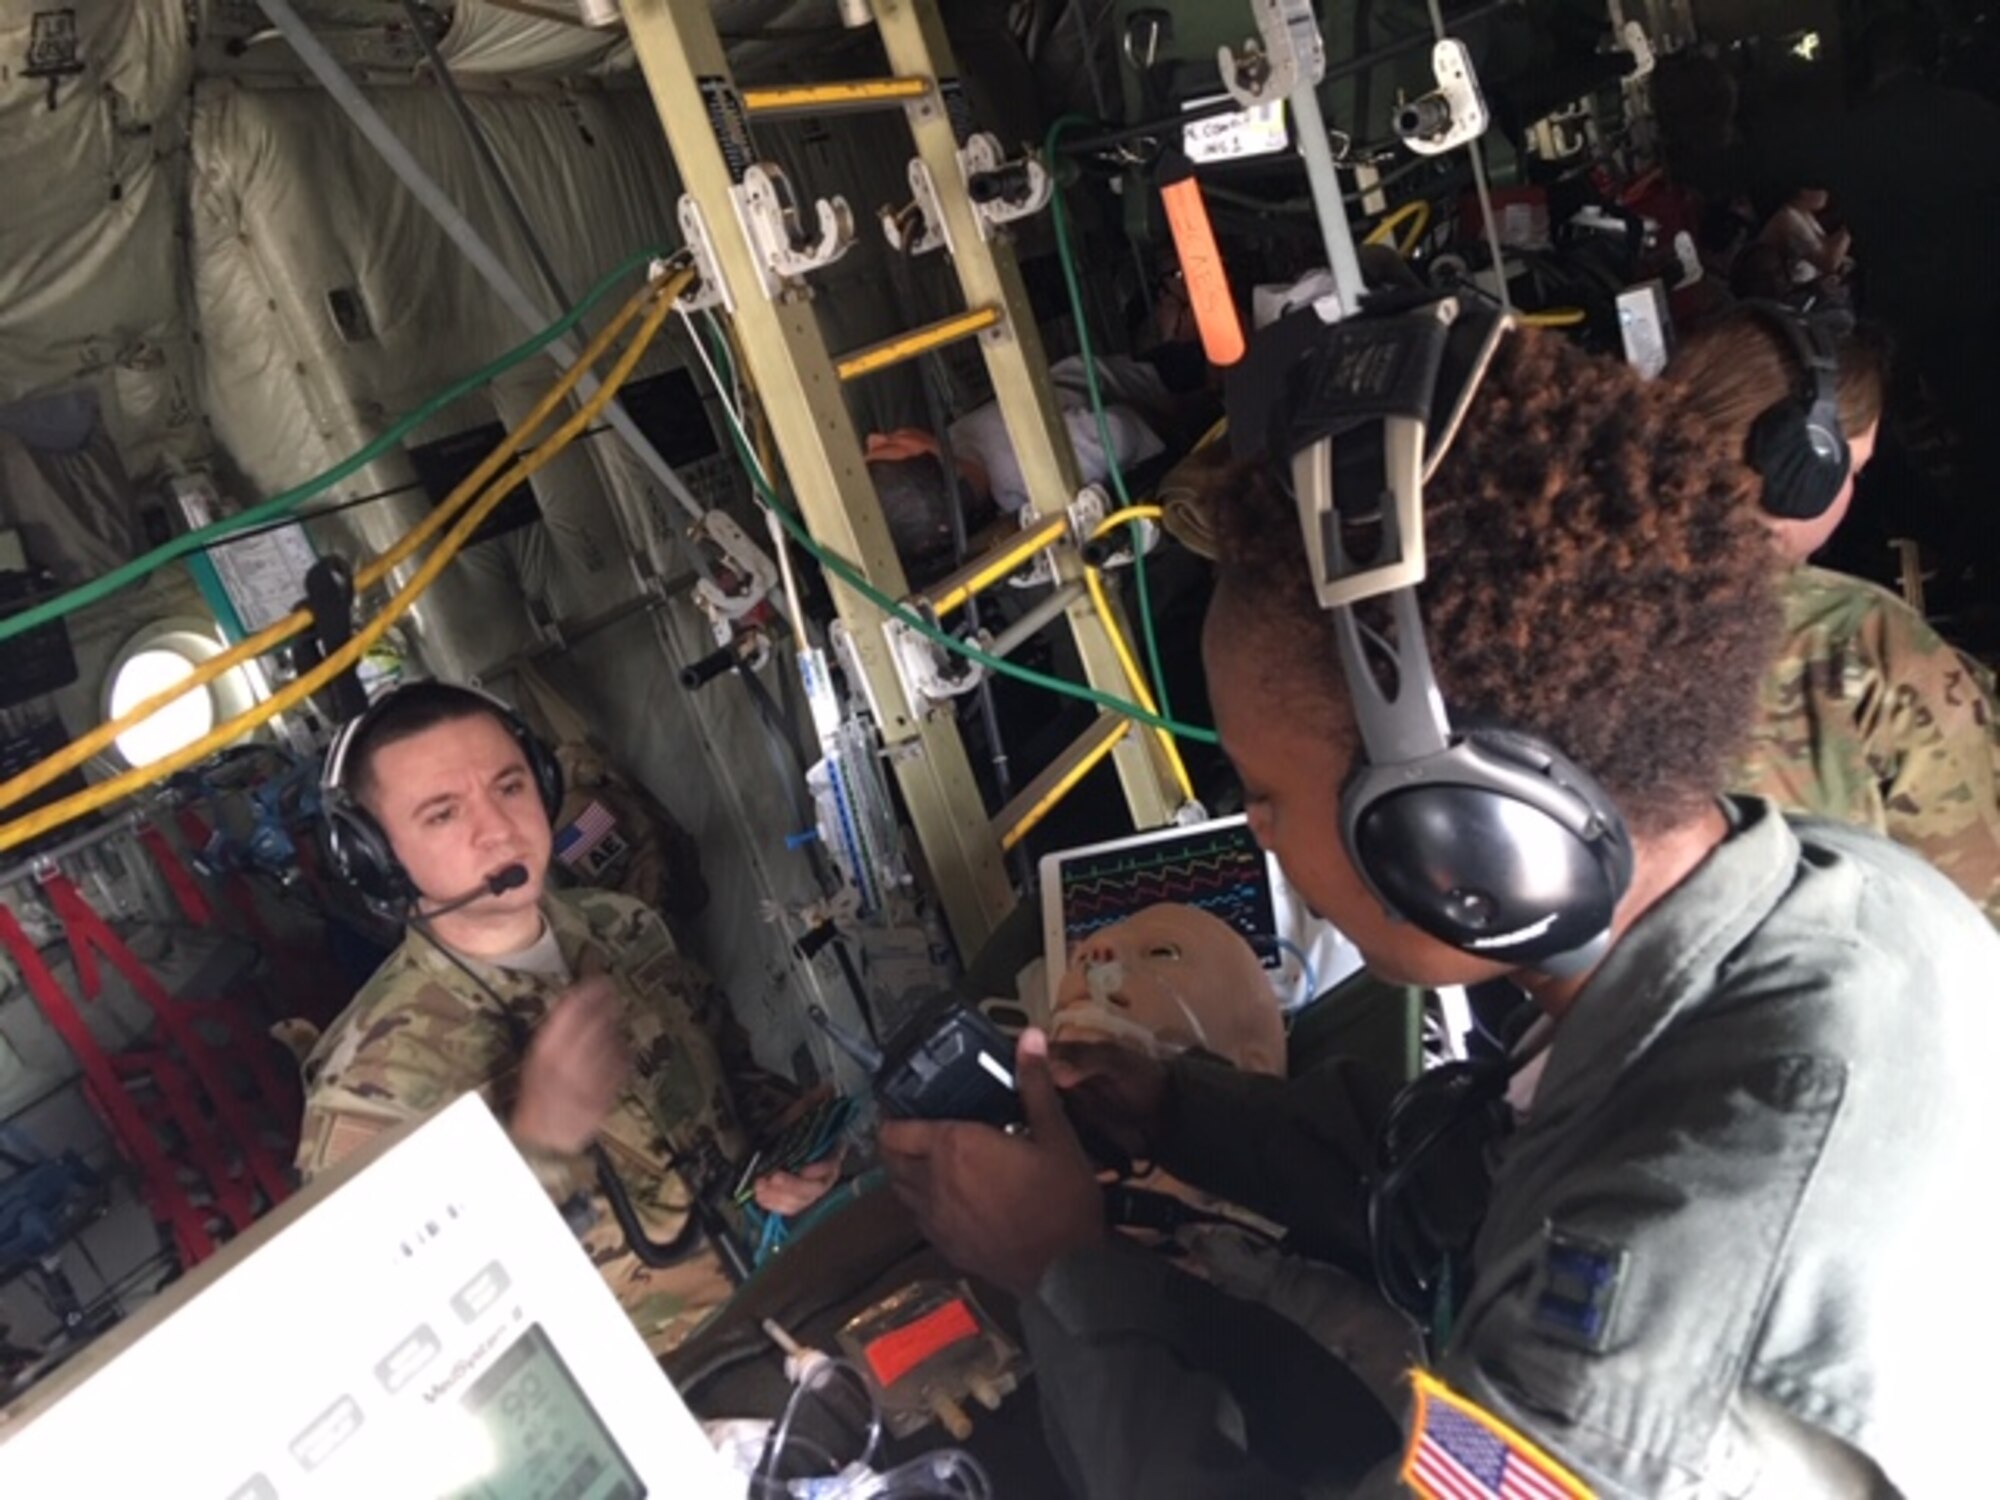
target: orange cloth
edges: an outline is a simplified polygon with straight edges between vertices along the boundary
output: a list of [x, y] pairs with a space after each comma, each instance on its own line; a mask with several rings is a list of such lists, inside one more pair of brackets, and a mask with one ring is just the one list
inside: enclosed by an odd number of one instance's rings
[[[940, 448], [934, 435], [922, 429], [900, 428], [887, 432], [874, 432], [867, 436], [864, 456], [867, 463], [897, 461], [927, 455], [943, 463]], [[981, 500], [992, 496], [990, 482], [983, 467], [975, 461], [954, 453], [955, 467]]]

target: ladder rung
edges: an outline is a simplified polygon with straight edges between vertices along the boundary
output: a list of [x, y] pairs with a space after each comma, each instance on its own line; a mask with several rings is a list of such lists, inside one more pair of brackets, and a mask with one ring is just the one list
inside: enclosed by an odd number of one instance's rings
[[1035, 524], [988, 553], [967, 563], [956, 572], [927, 589], [915, 603], [921, 606], [927, 605], [939, 619], [951, 613], [972, 597], [1006, 577], [1069, 534], [1069, 522], [1066, 515], [1057, 515]]
[[840, 380], [849, 381], [912, 359], [932, 350], [977, 334], [1001, 322], [1001, 312], [992, 306], [970, 310], [891, 337], [838, 358], [834, 364]]
[[1067, 748], [1004, 807], [993, 822], [993, 829], [1003, 851], [1011, 851], [1107, 756], [1131, 728], [1133, 721], [1108, 713], [1101, 713], [1095, 723]]
[[923, 77], [890, 77], [788, 86], [744, 89], [740, 98], [748, 115], [766, 118], [797, 114], [896, 108], [927, 96], [932, 90], [931, 80]]

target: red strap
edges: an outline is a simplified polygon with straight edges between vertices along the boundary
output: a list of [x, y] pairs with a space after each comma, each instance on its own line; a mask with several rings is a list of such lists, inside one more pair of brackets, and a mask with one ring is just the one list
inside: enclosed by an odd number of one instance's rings
[[[275, 955], [274, 940], [255, 905], [254, 896], [242, 872], [238, 870], [227, 870], [219, 878], [234, 908], [243, 920], [246, 936], [263, 951]], [[193, 807], [183, 805], [176, 814], [183, 837], [191, 848], [206, 848], [213, 830]], [[205, 926], [206, 921], [190, 918]]]
[[188, 1154], [206, 1180], [213, 1196], [234, 1231], [241, 1232], [254, 1222], [256, 1209], [246, 1188], [233, 1173], [227, 1155], [204, 1117], [198, 1092], [188, 1074], [171, 1055], [156, 1054], [147, 1073], [166, 1105], [168, 1114], [186, 1142]]
[[[263, 1141], [258, 1127], [183, 1009], [85, 900], [70, 879], [58, 872], [44, 878], [44, 888], [61, 921], [80, 966], [83, 952], [93, 947], [114, 966], [150, 1006], [164, 1033], [174, 1042], [210, 1095], [218, 1115], [236, 1138], [237, 1147], [273, 1205], [289, 1193], [289, 1183], [281, 1164]], [[223, 1186], [215, 1185], [219, 1199]]]
[[185, 1263], [190, 1265], [213, 1253], [216, 1245], [180, 1185], [176, 1172], [120, 1081], [108, 1058], [8, 906], [0, 903], [0, 939], [44, 1014], [74, 1055], [85, 1077], [85, 1094], [126, 1157], [140, 1165], [155, 1214], [169, 1223]]
[[[287, 1053], [274, 1039], [270, 1045], [252, 1045], [231, 1053], [251, 1072], [261, 1096], [275, 1118], [282, 1121], [298, 1121], [303, 1112], [303, 1100], [296, 1065], [288, 1068], [276, 1065], [276, 1058]], [[260, 1029], [257, 1019], [245, 1015], [242, 1005], [229, 999], [207, 1002], [182, 1002], [182, 1008], [192, 1021], [208, 1021], [227, 1030], [229, 1042], [247, 1031], [254, 1034]], [[286, 1131], [287, 1146], [296, 1147], [296, 1133]], [[228, 1047], [227, 1042], [208, 1045]]]
[[[183, 914], [191, 925], [206, 929], [213, 921], [213, 911], [190, 872], [159, 827], [149, 823], [138, 828], [137, 836], [167, 883]], [[202, 847], [202, 843], [193, 843], [191, 847]]]

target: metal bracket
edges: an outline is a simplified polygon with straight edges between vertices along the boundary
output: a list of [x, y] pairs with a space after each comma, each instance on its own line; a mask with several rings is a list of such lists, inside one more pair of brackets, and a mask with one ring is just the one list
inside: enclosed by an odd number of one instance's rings
[[780, 575], [774, 559], [746, 535], [732, 517], [720, 510], [709, 510], [692, 530], [694, 540], [715, 546], [733, 575], [736, 587], [728, 590], [716, 579], [704, 578], [695, 583], [694, 600], [708, 619], [718, 644], [728, 644], [736, 633], [737, 623], [755, 611], [780, 584]]
[[[697, 283], [678, 299], [680, 306], [690, 312], [720, 305], [732, 317], [736, 310], [733, 296], [719, 268], [706, 218], [696, 200], [690, 194], [682, 194], [678, 202], [677, 216], [683, 240], [693, 261], [698, 277]], [[665, 263], [656, 260], [649, 274], [657, 279]]]
[[972, 203], [982, 237], [990, 239], [995, 229], [1043, 211], [1053, 195], [1053, 179], [1044, 164], [1030, 153], [1013, 162], [1006, 159], [999, 138], [988, 132], [974, 132], [957, 153], [967, 195]]
[[1490, 117], [1474, 71], [1469, 52], [1462, 42], [1448, 38], [1439, 40], [1432, 49], [1432, 66], [1438, 89], [1400, 107], [1394, 120], [1395, 132], [1409, 150], [1418, 155], [1435, 156], [1469, 144], [1485, 133]]
[[1290, 95], [1302, 84], [1317, 86], [1325, 71], [1324, 45], [1311, 0], [1251, 0], [1259, 36], [1246, 42], [1240, 55], [1228, 46], [1218, 48], [1217, 59], [1224, 89], [1245, 109]]
[[936, 705], [975, 690], [986, 676], [985, 666], [948, 651], [895, 616], [883, 620], [884, 640], [907, 695], [912, 701]]
[[1636, 20], [1626, 20], [1618, 32], [1618, 49], [1625, 51], [1634, 59], [1634, 71], [1623, 80], [1627, 85], [1647, 78], [1655, 69], [1656, 58], [1642, 23]]
[[1067, 510], [1074, 542], [1080, 550], [1113, 511], [1111, 497], [1103, 487], [1094, 483], [1083, 486], [1072, 500]]
[[879, 213], [885, 238], [893, 250], [912, 257], [924, 255], [948, 245], [947, 234], [933, 179], [925, 163], [919, 158], [913, 158], [908, 164], [908, 179], [913, 195], [912, 201], [901, 209], [885, 207]]
[[[962, 186], [982, 238], [990, 240], [998, 229], [1045, 210], [1053, 194], [1053, 179], [1043, 164], [1031, 154], [1009, 162], [997, 137], [987, 132], [974, 132], [956, 152]], [[903, 209], [884, 208], [880, 214], [884, 235], [891, 247], [906, 255], [919, 256], [943, 247], [955, 251], [933, 177], [921, 157], [910, 160], [908, 178], [913, 198]]]
[[[1080, 489], [1063, 512], [1072, 546], [1080, 553], [1092, 535], [1112, 511], [1112, 499], [1104, 488], [1096, 484], [1087, 484]], [[1052, 549], [1044, 547], [1006, 580], [1011, 588], [1025, 589], [1055, 585], [1059, 580]], [[1023, 531], [1041, 524], [1044, 518], [1029, 505], [1018, 516]]]
[[767, 162], [750, 165], [732, 195], [751, 247], [765, 296], [774, 302], [799, 285], [807, 275], [837, 262], [855, 243], [855, 226], [850, 208], [842, 196], [815, 199], [816, 238], [805, 238], [797, 203], [783, 170]]

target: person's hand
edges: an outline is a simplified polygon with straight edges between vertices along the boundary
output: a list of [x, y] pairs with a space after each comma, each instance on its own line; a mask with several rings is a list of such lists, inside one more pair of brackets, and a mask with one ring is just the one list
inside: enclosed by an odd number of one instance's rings
[[526, 1146], [565, 1155], [580, 1153], [592, 1142], [614, 1106], [632, 1063], [621, 1023], [619, 996], [609, 976], [599, 975], [581, 981], [560, 995], [530, 1042], [522, 1066], [519, 1092], [510, 1121], [513, 1137]]
[[820, 1161], [802, 1165], [796, 1172], [772, 1171], [756, 1178], [753, 1185], [754, 1202], [764, 1211], [786, 1217], [800, 1214], [817, 1202], [838, 1182], [845, 1151], [844, 1146]]
[[1039, 1030], [1024, 1033], [1016, 1054], [1016, 1082], [1028, 1121], [1027, 1135], [1009, 1135], [987, 1125], [963, 1122], [897, 1121], [885, 1123], [878, 1134], [881, 1154], [897, 1196], [912, 1210], [926, 1238], [956, 1266], [1019, 1296], [1030, 1295], [1052, 1262], [1070, 1251], [1101, 1242], [1106, 1234], [1101, 1192], [1091, 1164], [1065, 1114], [1050, 1071], [1047, 1039]]
[[1167, 1064], [1137, 1049], [1109, 1042], [1058, 1043], [1049, 1050], [1053, 1078], [1081, 1122], [1133, 1160], [1151, 1160], [1164, 1127], [1168, 1088]]

